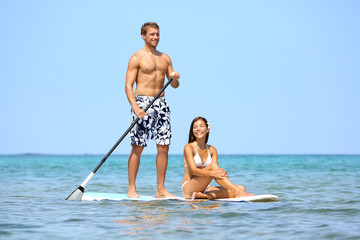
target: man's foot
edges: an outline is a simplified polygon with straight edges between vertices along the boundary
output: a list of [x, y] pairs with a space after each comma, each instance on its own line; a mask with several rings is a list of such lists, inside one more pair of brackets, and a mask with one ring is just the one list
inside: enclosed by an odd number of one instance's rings
[[136, 192], [135, 190], [129, 190], [127, 196], [130, 198], [139, 198], [139, 196]]
[[156, 195], [156, 197], [176, 197], [176, 196], [172, 194], [165, 189], [161, 189], [163, 190], [157, 190]]

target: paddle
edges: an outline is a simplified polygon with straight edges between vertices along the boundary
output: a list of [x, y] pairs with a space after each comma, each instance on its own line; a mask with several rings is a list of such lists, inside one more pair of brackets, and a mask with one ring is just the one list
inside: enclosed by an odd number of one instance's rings
[[[102, 165], [116, 148], [125, 137], [137, 123], [139, 121], [139, 117], [137, 117], [131, 124], [130, 126], [109, 151], [103, 158], [101, 161], [80, 186], [71, 193], [66, 199], [67, 200], [81, 200], [87, 184], [96, 172]], [[150, 103], [144, 110], [146, 112], [159, 97], [163, 92], [168, 85], [172, 82], [173, 78], [171, 78], [154, 98]]]

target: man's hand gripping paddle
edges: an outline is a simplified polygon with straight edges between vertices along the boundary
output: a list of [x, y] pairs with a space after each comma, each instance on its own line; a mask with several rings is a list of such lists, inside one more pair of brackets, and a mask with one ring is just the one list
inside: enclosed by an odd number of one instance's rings
[[[115, 144], [103, 158], [101, 161], [80, 186], [71, 193], [66, 199], [67, 200], [81, 200], [87, 184], [96, 172], [102, 165], [112, 153], [120, 143], [131, 130], [137, 123], [139, 121], [139, 117], [137, 117], [131, 124], [127, 130], [125, 132], [119, 139]], [[160, 96], [166, 88], [173, 80], [173, 78], [171, 78], [154, 98], [150, 103], [144, 110], [146, 112], [152, 105]]]

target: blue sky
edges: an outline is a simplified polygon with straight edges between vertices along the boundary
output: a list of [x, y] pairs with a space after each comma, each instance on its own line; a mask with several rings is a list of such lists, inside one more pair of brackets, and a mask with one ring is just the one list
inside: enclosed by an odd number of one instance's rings
[[[66, 154], [105, 154], [130, 125], [130, 107], [124, 92], [125, 75], [129, 57], [145, 45], [140, 35], [140, 27], [146, 21], [156, 21], [160, 26], [161, 39], [157, 49], [170, 55], [174, 68], [182, 75], [179, 89], [167, 88], [166, 98], [172, 110], [173, 139], [169, 154], [181, 154], [187, 141], [190, 122], [198, 115], [205, 116], [212, 125], [209, 143], [217, 147], [219, 154], [334, 154], [338, 153], [360, 154], [360, 1], [339, 1], [177, 1], [40, 1], [0, 0], [0, 154], [35, 153]], [[128, 136], [114, 152], [118, 154], [129, 154], [130, 148]], [[152, 140], [144, 153], [151, 154], [156, 152], [155, 144]]]

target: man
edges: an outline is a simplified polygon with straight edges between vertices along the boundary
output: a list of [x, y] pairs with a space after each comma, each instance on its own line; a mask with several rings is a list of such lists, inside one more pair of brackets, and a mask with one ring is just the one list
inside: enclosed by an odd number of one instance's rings
[[[156, 23], [151, 22], [144, 24], [141, 28], [141, 35], [145, 43], [144, 48], [135, 53], [129, 60], [125, 84], [125, 91], [129, 102], [132, 108], [132, 119], [134, 120], [136, 116], [140, 118], [139, 123], [130, 131], [130, 137], [132, 148], [128, 162], [128, 178], [129, 182], [128, 191], [128, 197], [134, 198], [139, 197], [136, 191], [135, 181], [139, 167], [141, 154], [145, 146], [146, 147], [150, 132], [152, 133], [152, 139], [156, 140], [157, 152], [156, 164], [157, 170], [157, 185], [156, 196], [160, 197], [164, 196], [169, 197], [175, 196], [166, 190], [164, 185], [168, 159], [168, 154], [171, 137], [171, 131], [169, 115], [170, 115], [170, 110], [164, 98], [164, 93], [157, 99], [147, 113], [143, 110], [164, 86], [165, 76], [169, 79], [172, 78], [171, 86], [176, 89], [179, 85], [180, 74], [173, 70], [171, 59], [167, 54], [155, 50], [160, 40], [159, 27]], [[133, 86], [136, 81], [136, 88], [134, 93]]]

